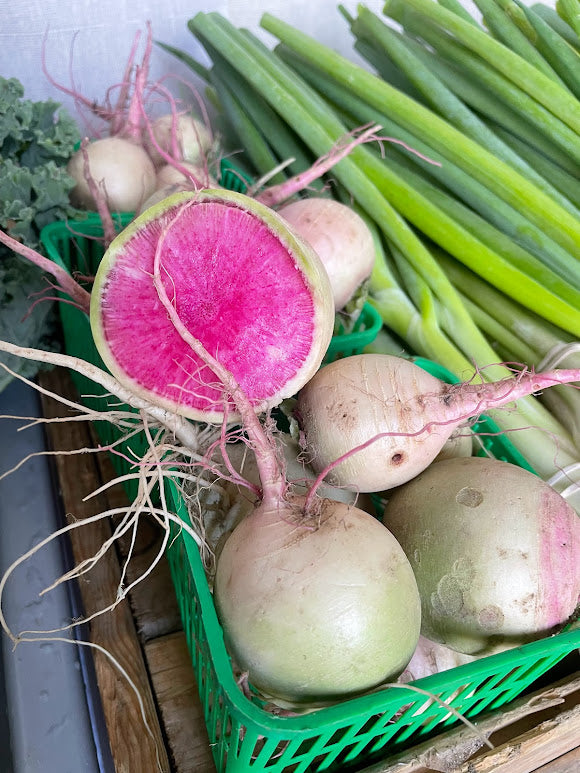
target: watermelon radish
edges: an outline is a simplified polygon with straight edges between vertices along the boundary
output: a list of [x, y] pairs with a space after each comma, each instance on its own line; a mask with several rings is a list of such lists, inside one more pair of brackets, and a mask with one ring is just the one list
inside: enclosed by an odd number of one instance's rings
[[[258, 501], [225, 541], [217, 562], [214, 589], [216, 609], [233, 662], [265, 696], [281, 705], [317, 706], [371, 689], [401, 672], [414, 651], [420, 631], [420, 599], [409, 561], [392, 535], [373, 516], [349, 504], [319, 497], [312, 489], [307, 498], [290, 491], [286, 465], [270, 423], [257, 415], [257, 408], [274, 404], [298, 390], [319, 366], [330, 339], [334, 322], [334, 304], [329, 279], [319, 258], [270, 210], [247, 196], [209, 189], [198, 193], [179, 193], [147, 210], [112, 243], [97, 274], [92, 296], [91, 318], [98, 348], [120, 382], [176, 412], [207, 420], [239, 418], [256, 462], [259, 480]], [[221, 432], [220, 449], [226, 459], [228, 433]]]
[[127, 388], [172, 412], [201, 421], [220, 423], [226, 410], [230, 419], [236, 418], [236, 407], [208, 366], [193, 351], [176, 330], [161, 302], [153, 281], [155, 256], [160, 250], [160, 274], [166, 292], [186, 329], [230, 372], [257, 412], [271, 408], [298, 391], [319, 367], [331, 339], [335, 310], [328, 276], [317, 254], [271, 209], [245, 195], [222, 189], [175, 193], [138, 217], [111, 243], [99, 267], [91, 296], [91, 325], [96, 346], [110, 372]]

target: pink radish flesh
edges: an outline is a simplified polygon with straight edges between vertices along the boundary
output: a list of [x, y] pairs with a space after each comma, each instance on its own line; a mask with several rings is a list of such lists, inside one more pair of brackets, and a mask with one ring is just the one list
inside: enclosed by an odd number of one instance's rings
[[179, 193], [145, 212], [115, 240], [102, 260], [92, 294], [91, 319], [95, 340], [105, 363], [123, 383], [167, 408], [195, 418], [220, 421], [223, 414], [223, 386], [178, 334], [160, 303], [152, 278], [156, 250], [162, 238], [161, 271], [165, 288], [186, 328], [230, 371], [249, 400], [258, 408], [269, 407], [294, 393], [318, 367], [332, 334], [333, 314], [331, 291], [322, 265], [311, 249], [293, 235], [275, 213], [245, 196], [224, 191], [210, 191], [203, 194]]

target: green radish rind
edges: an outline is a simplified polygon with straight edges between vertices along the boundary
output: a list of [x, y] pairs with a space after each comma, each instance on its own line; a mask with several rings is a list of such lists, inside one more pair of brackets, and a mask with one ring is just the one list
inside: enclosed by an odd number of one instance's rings
[[214, 589], [215, 606], [233, 659], [255, 687], [279, 706], [302, 709], [320, 707], [361, 694], [399, 675], [410, 660], [420, 635], [420, 598], [410, 563], [393, 535], [371, 515], [343, 502], [320, 501], [320, 509], [308, 519], [303, 514], [304, 499], [299, 496], [289, 499], [292, 506], [281, 518], [279, 510], [260, 506], [240, 521], [225, 544], [218, 560]]
[[[131, 355], [122, 362], [113, 349], [107, 330], [107, 299], [116, 279], [115, 267], [122, 265], [140, 237], [150, 235], [151, 223], [165, 224], [185, 208], [214, 202], [248, 214], [258, 229], [264, 227], [264, 235], [280, 244], [281, 250], [293, 263], [311, 300], [310, 336], [309, 349], [303, 357], [292, 374], [276, 385], [269, 385], [268, 393], [251, 398], [257, 413], [276, 406], [284, 399], [296, 393], [318, 368], [327, 350], [332, 334], [334, 319], [334, 309], [329, 281], [322, 263], [312, 248], [296, 235], [274, 211], [244, 194], [218, 189], [208, 189], [196, 192], [189, 191], [177, 193], [158, 203], [139, 216], [117, 236], [106, 251], [98, 270], [91, 295], [90, 321], [95, 344], [105, 364], [118, 381], [136, 394], [143, 397], [169, 411], [199, 421], [218, 423], [224, 419], [225, 404], [222, 399], [209, 404], [196, 403], [183, 392], [179, 400], [171, 396], [172, 375], [162, 371], [156, 375], [163, 380], [151, 386], [143, 383], [142, 379], [134, 376], [132, 358], [151, 359], [151, 368], [155, 367], [156, 351], [149, 351], [131, 328], [131, 298], [127, 298], [127, 340], [132, 348]], [[191, 348], [182, 340], [184, 349], [181, 358], [181, 366], [191, 368]], [[291, 351], [295, 344], [291, 336], [286, 336], [283, 329], [273, 331]], [[232, 421], [238, 418], [230, 403], [227, 417]], [[196, 339], [204, 331], [200, 329], [189, 331]], [[168, 315], [166, 310], [158, 308], [156, 314]], [[141, 274], [144, 278], [152, 267], [152, 263]], [[117, 303], [115, 314], [124, 312]], [[220, 351], [212, 351], [210, 355], [220, 357]], [[235, 369], [231, 368], [234, 378], [238, 378]], [[195, 234], [188, 233], [188, 238], [195, 239]], [[153, 276], [149, 279], [153, 287]]]
[[580, 599], [580, 520], [570, 504], [545, 481], [518, 466], [494, 459], [470, 457], [437, 462], [392, 493], [383, 513], [383, 522], [398, 540], [410, 561], [418, 584], [422, 605], [422, 634], [457, 651], [473, 655], [486, 655], [548, 635], [565, 624], [574, 613]]

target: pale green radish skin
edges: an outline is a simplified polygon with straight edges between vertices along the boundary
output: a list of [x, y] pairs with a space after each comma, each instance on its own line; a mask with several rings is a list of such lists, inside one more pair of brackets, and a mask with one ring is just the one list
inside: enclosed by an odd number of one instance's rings
[[[203, 164], [213, 144], [213, 137], [209, 128], [201, 121], [188, 114], [177, 115], [167, 114], [156, 119], [151, 125], [151, 131], [158, 146], [166, 153], [177, 161], [187, 161], [196, 164]], [[167, 159], [157, 149], [150, 135], [146, 135], [144, 145], [155, 166], [160, 167], [167, 163]]]
[[154, 191], [143, 203], [136, 211], [136, 216], [141, 214], [153, 206], [160, 203], [165, 199], [177, 193], [189, 191], [194, 189], [192, 185], [188, 185], [185, 181], [181, 182], [168, 184], [157, 188]]
[[170, 163], [157, 168], [155, 190], [135, 213], [138, 215], [168, 197], [176, 193], [197, 190], [204, 188], [219, 188], [218, 181], [202, 166], [196, 165], [189, 162], [181, 161], [178, 168]]
[[430, 639], [467, 654], [487, 654], [545, 636], [567, 621], [574, 612], [580, 597], [580, 518], [561, 496], [537, 476], [512, 464], [488, 458], [472, 457], [442, 461], [432, 465], [416, 478], [393, 492], [385, 508], [383, 520], [399, 541], [412, 565], [422, 599], [422, 634]]
[[210, 188], [219, 188], [218, 183], [214, 176], [210, 175], [207, 168], [202, 165], [197, 165], [186, 161], [179, 163], [179, 168], [171, 164], [166, 164], [158, 168], [156, 175], [156, 190], [162, 189], [172, 185], [187, 185], [189, 189]]
[[293, 500], [294, 510], [286, 508], [283, 513], [261, 506], [244, 519], [229, 537], [219, 557], [213, 594], [227, 643], [238, 667], [248, 673], [249, 681], [269, 697], [289, 705], [321, 705], [366, 691], [399, 675], [411, 657], [419, 638], [420, 604], [416, 582], [408, 561], [396, 540], [380, 522], [368, 514], [348, 504], [321, 500], [318, 515], [309, 518], [303, 513], [304, 499]]
[[[154, 256], [165, 228], [160, 259], [170, 298], [175, 293], [179, 314], [194, 336], [229, 369], [258, 412], [267, 410], [298, 391], [318, 368], [328, 348], [334, 324], [332, 296], [326, 271], [317, 255], [274, 211], [245, 195], [219, 189], [176, 193], [148, 209], [119, 234], [106, 252], [99, 267], [91, 295], [91, 326], [98, 351], [109, 370], [123, 385], [165, 409], [193, 419], [217, 423], [224, 419], [224, 396], [209, 369], [198, 359], [178, 334], [160, 304], [153, 282]], [[226, 224], [233, 219], [252, 229], [246, 235], [241, 228], [231, 234]], [[196, 218], [193, 226], [184, 228], [180, 219]], [[210, 234], [219, 247], [205, 249]], [[229, 405], [229, 419], [236, 420], [235, 406]], [[267, 286], [260, 271], [269, 273]], [[292, 281], [295, 295], [287, 291]], [[272, 245], [272, 254], [268, 253], [265, 244]]]

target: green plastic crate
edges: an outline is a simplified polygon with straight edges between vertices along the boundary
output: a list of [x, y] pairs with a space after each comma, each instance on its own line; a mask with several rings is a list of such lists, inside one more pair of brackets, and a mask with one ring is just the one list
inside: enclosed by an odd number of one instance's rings
[[[402, 688], [389, 688], [298, 716], [277, 716], [244, 694], [236, 684], [197, 545], [187, 533], [174, 529], [174, 536], [167, 554], [202, 703], [213, 755], [219, 773], [309, 773], [357, 770], [439, 733], [459, 722], [446, 708], [426, 697]], [[468, 718], [505, 706], [580, 646], [580, 630], [558, 634], [418, 681], [415, 685], [438, 696]], [[47, 226], [42, 233], [42, 242], [49, 256], [66, 267], [77, 266], [85, 271], [94, 271], [102, 252], [99, 243], [90, 238], [101, 233], [98, 218], [90, 216], [85, 221], [69, 224], [57, 223]], [[102, 367], [102, 362], [93, 344], [88, 317], [73, 306], [59, 304], [67, 351]], [[185, 522], [188, 518], [186, 507], [176, 488], [171, 485], [168, 492], [177, 513]], [[74, 375], [80, 394], [95, 395], [97, 389], [93, 383]], [[96, 427], [105, 443], [115, 439], [115, 429], [105, 423]], [[127, 461], [114, 455], [112, 461], [120, 473], [127, 470]], [[505, 451], [504, 438], [494, 437], [493, 452]], [[101, 402], [105, 397], [85, 397], [87, 403]], [[133, 441], [127, 445], [139, 452], [139, 442]], [[431, 362], [423, 361], [427, 369], [436, 368]]]
[[356, 354], [362, 353], [365, 347], [374, 342], [383, 324], [382, 318], [377, 310], [368, 303], [365, 303], [351, 333], [338, 333], [333, 336], [324, 359], [327, 363], [338, 359]]

